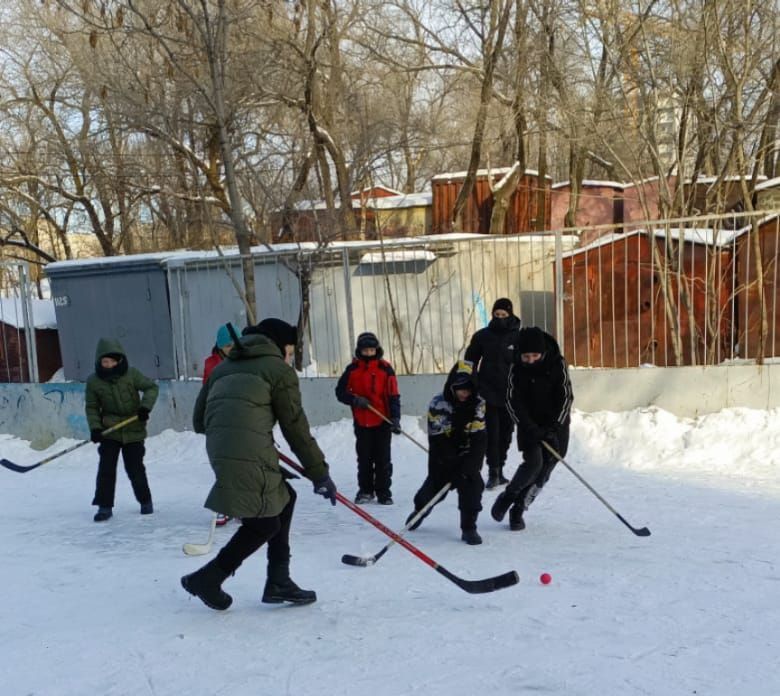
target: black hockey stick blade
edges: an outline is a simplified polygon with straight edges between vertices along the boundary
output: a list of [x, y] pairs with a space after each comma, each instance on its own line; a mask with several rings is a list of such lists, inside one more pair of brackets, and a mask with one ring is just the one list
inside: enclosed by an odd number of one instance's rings
[[31, 465], [27, 466], [23, 466], [15, 463], [7, 459], [3, 458], [4, 459], [0, 459], [0, 465], [10, 470], [21, 473], [25, 473], [40, 466], [46, 462], [41, 462]]
[[619, 520], [626, 526], [636, 535], [642, 537], [646, 537], [651, 535], [650, 531], [647, 527], [637, 528], [634, 527], [630, 524], [619, 514], [615, 513]]
[[343, 554], [341, 561], [345, 564], [355, 566], [366, 567], [374, 565], [384, 554], [389, 547], [385, 546], [381, 551], [374, 555], [365, 557], [366, 556], [357, 556], [349, 554]]
[[[519, 582], [519, 577], [516, 571], [510, 571], [497, 576], [478, 580], [466, 580], [455, 575], [438, 564], [435, 570], [464, 590], [472, 594], [479, 594], [488, 593], [513, 586]], [[342, 556], [342, 562], [348, 565], [366, 567], [374, 565], [386, 549], [374, 556], [365, 557], [346, 554]]]
[[516, 571], [510, 571], [497, 576], [476, 580], [467, 580], [456, 576], [441, 566], [439, 566], [435, 569], [441, 574], [467, 592], [473, 594], [479, 594], [488, 593], [510, 587], [519, 583], [519, 577]]

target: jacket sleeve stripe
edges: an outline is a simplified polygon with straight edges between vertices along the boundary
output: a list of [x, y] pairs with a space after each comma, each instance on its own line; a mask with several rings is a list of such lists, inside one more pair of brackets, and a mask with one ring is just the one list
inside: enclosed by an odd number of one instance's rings
[[506, 408], [515, 425], [518, 425], [519, 420], [513, 406], [514, 388], [514, 372], [515, 366], [511, 363], [508, 375], [506, 399]]
[[563, 376], [562, 384], [563, 388], [564, 399], [561, 411], [558, 417], [558, 423], [561, 424], [565, 423], [570, 416], [570, 412], [573, 401], [573, 395], [571, 383], [565, 361], [562, 357], [560, 363]]

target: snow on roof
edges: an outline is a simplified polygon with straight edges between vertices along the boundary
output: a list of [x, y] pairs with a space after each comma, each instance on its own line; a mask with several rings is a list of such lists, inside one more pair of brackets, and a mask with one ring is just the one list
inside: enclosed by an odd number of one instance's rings
[[[33, 325], [35, 329], [57, 329], [57, 324], [54, 303], [51, 299], [39, 299], [31, 299]], [[24, 328], [23, 310], [20, 298], [12, 297], [1, 297], [0, 302], [0, 321], [18, 329]]]
[[428, 206], [432, 205], [432, 192], [416, 192], [402, 195], [371, 199], [367, 206], [376, 209], [397, 209]]
[[403, 192], [391, 188], [383, 185], [377, 185], [365, 188], [360, 191], [354, 191], [350, 192], [350, 196], [360, 196], [365, 193], [377, 190], [381, 190], [390, 192], [397, 195], [402, 195]]
[[[759, 219], [755, 222], [759, 226], [771, 221], [780, 218], [780, 213], [770, 213]], [[744, 233], [750, 231], [751, 227], [750, 223], [746, 225], [739, 229], [734, 231], [734, 237], [738, 237]]]
[[[698, 184], [713, 184], [718, 181], [725, 182], [731, 182], [743, 180], [748, 180], [752, 179], [752, 175], [734, 175], [725, 177], [711, 176], [701, 176], [696, 178], [695, 183]], [[756, 178], [757, 181], [764, 181], [768, 178], [764, 175], [758, 175]], [[684, 181], [685, 185], [690, 185], [694, 183], [693, 178], [689, 178]]]
[[202, 252], [197, 252], [181, 250], [182, 251], [160, 252], [126, 255], [121, 255], [105, 257], [95, 257], [58, 261], [47, 264], [45, 267], [46, 272], [53, 271], [55, 272], [64, 269], [71, 269], [78, 266], [88, 267], [93, 266], [105, 266], [114, 264], [125, 265], [131, 262], [140, 263], [148, 262], [152, 263], [157, 262], [161, 263], [165, 260], [173, 255], [192, 254], [199, 254]]
[[[512, 167], [500, 167], [502, 168], [482, 169], [478, 169], [475, 176], [486, 176], [490, 175], [494, 177], [499, 177], [509, 172]], [[443, 180], [462, 179], [466, 177], [468, 171], [459, 171], [457, 172], [450, 172], [434, 175], [431, 179], [431, 181]], [[539, 176], [538, 170], [525, 169], [524, 175], [533, 176]], [[552, 176], [546, 175], [545, 178], [551, 180]]]
[[437, 257], [433, 252], [423, 249], [411, 249], [409, 250], [401, 250], [381, 252], [370, 252], [361, 256], [359, 263], [364, 264], [396, 263], [414, 261], [434, 261]]
[[644, 184], [659, 180], [659, 176], [655, 175], [655, 176], [648, 177], [635, 182], [629, 182], [624, 184], [624, 188], [630, 188], [638, 186], [643, 186]]
[[[419, 206], [432, 205], [432, 194], [428, 192], [418, 192], [416, 193], [404, 194], [382, 197], [368, 197], [364, 199], [351, 199], [352, 208], [358, 209], [362, 207], [374, 209], [406, 208]], [[293, 210], [298, 211], [327, 210], [327, 203], [323, 200], [304, 200], [296, 202], [292, 207]], [[340, 201], [334, 201], [334, 209], [340, 209]]]
[[760, 184], [755, 187], [755, 191], [757, 191], [774, 188], [776, 187], [780, 187], [780, 177], [774, 177], [776, 178], [769, 179]]
[[[627, 184], [614, 181], [604, 180], [592, 180], [584, 179], [581, 184], [584, 187], [598, 187], [624, 189], [627, 185]], [[565, 187], [570, 186], [570, 181], [568, 180], [551, 185], [553, 190]]]
[[[293, 211], [327, 210], [327, 205], [324, 200], [303, 200], [295, 203], [291, 206]], [[358, 200], [352, 199], [352, 207], [360, 208], [362, 203]], [[340, 209], [340, 201], [334, 201], [334, 209]]]
[[[654, 228], [651, 233], [658, 238], [666, 238], [668, 234], [672, 239], [677, 241], [682, 240], [689, 243], [720, 247], [730, 244], [749, 227], [734, 231], [730, 230], [703, 228]], [[630, 238], [641, 234], [646, 235], [648, 231], [643, 228], [622, 233], [611, 233], [603, 236], [584, 246], [564, 252], [561, 257], [571, 257], [599, 247]]]
[[[158, 264], [161, 270], [182, 267], [192, 264], [221, 262], [223, 258], [230, 262], [235, 262], [239, 255], [237, 247], [222, 247], [220, 254], [215, 250], [176, 250], [164, 252], [60, 261], [47, 264], [44, 271], [65, 272], [84, 269], [98, 269], [114, 265], [119, 266], [116, 271], [121, 272], [138, 265], [149, 264]], [[496, 243], [536, 243], [554, 240], [555, 233], [547, 232], [507, 236], [457, 232], [410, 237], [388, 238], [381, 240], [354, 240], [329, 242], [326, 247], [329, 250], [348, 249], [358, 247], [365, 248], [386, 247], [407, 247], [475, 240]], [[253, 256], [258, 257], [302, 251], [313, 251], [323, 246], [316, 242], [285, 242], [254, 246], [250, 250]], [[580, 238], [576, 235], [561, 235], [564, 243], [575, 243]], [[422, 193], [408, 195], [425, 197], [431, 194]]]

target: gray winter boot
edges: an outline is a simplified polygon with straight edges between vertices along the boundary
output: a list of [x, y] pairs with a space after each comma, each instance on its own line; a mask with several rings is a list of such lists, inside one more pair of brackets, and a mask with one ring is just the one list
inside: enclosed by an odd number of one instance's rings
[[219, 567], [215, 559], [193, 573], [182, 577], [181, 582], [182, 587], [190, 594], [198, 597], [207, 606], [213, 609], [222, 611], [227, 609], [232, 603], [232, 597], [221, 589], [221, 584], [225, 581], [229, 574]]
[[275, 564], [269, 563], [267, 571], [267, 578], [262, 597], [262, 603], [279, 603], [288, 602], [294, 604], [307, 604], [315, 602], [317, 598], [314, 591], [301, 589], [289, 576], [289, 564]]

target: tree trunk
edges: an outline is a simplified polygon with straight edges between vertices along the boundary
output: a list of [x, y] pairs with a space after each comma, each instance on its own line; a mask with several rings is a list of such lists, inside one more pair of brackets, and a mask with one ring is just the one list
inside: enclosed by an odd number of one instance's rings
[[245, 302], [248, 322], [255, 325], [257, 317], [254, 265], [251, 253], [251, 238], [247, 228], [242, 210], [242, 201], [239, 193], [234, 166], [233, 150], [227, 124], [227, 117], [224, 96], [224, 52], [226, 48], [227, 23], [225, 16], [225, 0], [219, 0], [214, 42], [208, 49], [208, 59], [216, 113], [220, 151], [222, 156], [226, 182], [230, 204], [230, 215], [240, 255], [245, 289]]
[[521, 167], [519, 162], [516, 162], [511, 169], [496, 186], [491, 188], [493, 198], [489, 233], [493, 235], [500, 235], [505, 233], [506, 214], [512, 200], [512, 196], [516, 192], [517, 184], [521, 174]]
[[478, 230], [466, 230], [463, 223], [462, 214], [469, 199], [472, 194], [480, 161], [488, 108], [492, 95], [494, 70], [503, 44], [511, 7], [511, 2], [507, 0], [505, 4], [495, 2], [491, 3], [491, 26], [483, 48], [484, 69], [480, 94], [480, 99], [471, 146], [471, 153], [467, 173], [454, 205], [451, 217], [453, 229], [475, 232]]

